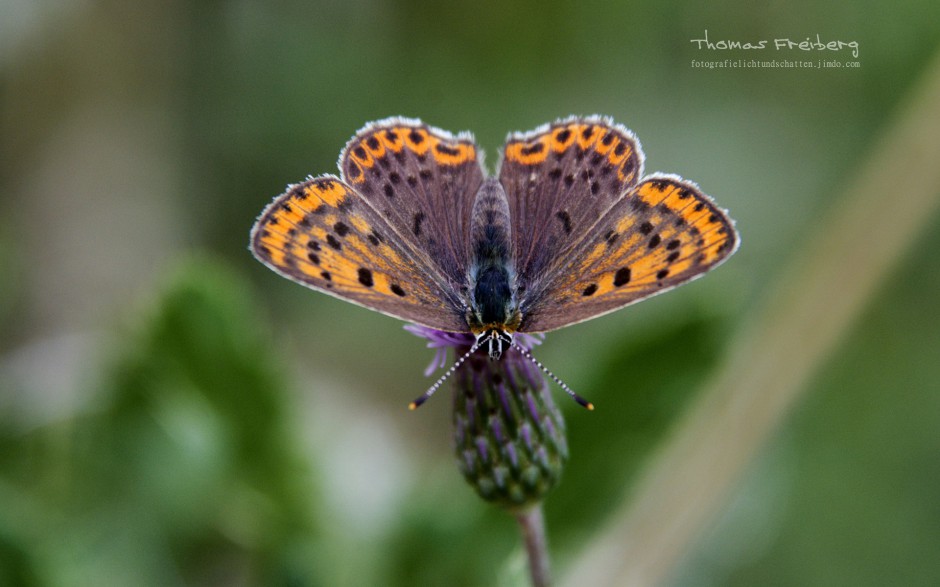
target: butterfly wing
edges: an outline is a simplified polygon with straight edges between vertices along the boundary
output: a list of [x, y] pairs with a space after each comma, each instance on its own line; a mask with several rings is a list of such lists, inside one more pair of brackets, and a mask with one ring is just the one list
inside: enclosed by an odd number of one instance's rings
[[293, 185], [266, 208], [252, 230], [251, 247], [256, 257], [278, 273], [311, 288], [393, 316], [445, 331], [466, 331], [465, 306], [468, 222], [473, 197], [483, 178], [475, 144], [468, 135], [454, 136], [414, 120], [391, 119], [368, 125], [348, 143], [339, 160], [343, 178], [326, 175]]
[[643, 156], [637, 141], [630, 131], [600, 117], [567, 119], [531, 132], [511, 134], [504, 147], [499, 176], [510, 203], [510, 213], [514, 223], [513, 242], [517, 279], [533, 295], [545, 287], [547, 278], [562, 256], [571, 251], [579, 239], [587, 235], [591, 226], [616, 203], [624, 192], [633, 186], [642, 170]]
[[529, 133], [510, 136], [505, 147], [499, 178], [506, 190], [515, 227], [513, 245], [523, 320], [520, 330], [527, 332], [547, 331], [601, 315], [683, 283], [719, 264], [735, 249], [738, 240], [731, 219], [693, 184], [673, 176], [653, 175], [638, 185], [644, 158], [638, 141], [630, 131], [601, 117], [570, 118]]
[[340, 166], [345, 180], [367, 199], [374, 210], [386, 218], [404, 245], [423, 261], [437, 268], [452, 287], [466, 287], [470, 223], [473, 200], [484, 178], [481, 153], [469, 133], [452, 134], [411, 119], [394, 118], [368, 125], [348, 143], [340, 158]]
[[658, 174], [646, 178], [619, 201], [600, 220], [590, 233], [566, 259], [561, 270], [553, 274], [550, 286], [541, 297], [530, 305], [524, 324], [527, 331], [546, 331], [593, 318], [667, 290], [700, 276], [720, 264], [736, 250], [740, 241], [731, 219], [692, 183], [675, 176]]

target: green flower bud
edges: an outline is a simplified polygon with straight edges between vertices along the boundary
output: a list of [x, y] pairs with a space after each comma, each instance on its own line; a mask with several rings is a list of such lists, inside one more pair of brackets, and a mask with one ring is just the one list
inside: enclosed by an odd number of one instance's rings
[[[510, 348], [497, 360], [491, 360], [484, 352], [473, 353], [453, 375], [454, 395], [453, 413], [455, 448], [458, 465], [465, 478], [483, 499], [511, 509], [519, 509], [540, 502], [559, 480], [568, 455], [563, 417], [552, 400], [549, 385], [541, 371], [515, 348]], [[470, 349], [457, 347], [457, 357]]]

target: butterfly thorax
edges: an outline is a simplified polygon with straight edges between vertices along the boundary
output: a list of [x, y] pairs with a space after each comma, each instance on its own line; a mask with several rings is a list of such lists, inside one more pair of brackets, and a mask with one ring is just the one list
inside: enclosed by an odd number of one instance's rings
[[504, 344], [510, 343], [514, 332], [518, 329], [521, 319], [516, 296], [515, 275], [512, 264], [512, 244], [508, 201], [504, 190], [497, 180], [491, 179], [485, 181], [478, 192], [474, 201], [471, 218], [471, 248], [473, 256], [469, 277], [471, 296], [467, 313], [467, 324], [479, 341], [489, 339], [488, 351], [492, 359], [499, 358]]

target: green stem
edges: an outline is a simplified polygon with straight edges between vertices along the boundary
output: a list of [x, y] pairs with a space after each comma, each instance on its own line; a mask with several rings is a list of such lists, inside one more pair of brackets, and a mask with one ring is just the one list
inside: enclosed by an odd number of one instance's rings
[[547, 587], [551, 584], [549, 555], [548, 551], [544, 520], [541, 504], [536, 505], [514, 513], [519, 525], [525, 544], [531, 579], [533, 587]]

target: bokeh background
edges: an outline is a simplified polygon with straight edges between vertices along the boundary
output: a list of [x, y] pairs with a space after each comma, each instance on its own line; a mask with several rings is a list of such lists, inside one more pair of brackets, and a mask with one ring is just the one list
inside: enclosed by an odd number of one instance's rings
[[[416, 117], [448, 130], [473, 130], [493, 170], [504, 135], [574, 113], [610, 115], [641, 137], [649, 171], [670, 171], [694, 180], [732, 212], [743, 236], [743, 247], [725, 266], [696, 283], [623, 311], [549, 335], [538, 358], [599, 407], [588, 414], [558, 394], [568, 422], [571, 462], [545, 506], [555, 569], [563, 575], [614, 515], [735, 341], [820, 233], [888, 132], [940, 46], [940, 6], [935, 2], [740, 2], [403, 2], [0, 0], [0, 538], [0, 585], [525, 585], [524, 560], [512, 517], [480, 501], [464, 483], [451, 456], [450, 401], [444, 392], [415, 414], [405, 408], [429, 383], [421, 373], [433, 354], [394, 320], [309, 291], [266, 270], [247, 251], [248, 230], [263, 206], [289, 183], [335, 169], [338, 151], [363, 123], [393, 115]], [[802, 384], [798, 402], [779, 424], [756, 435], [755, 455], [704, 530], [683, 551], [663, 581], [672, 585], [935, 585], [940, 583], [940, 315], [940, 227], [929, 207], [865, 303]], [[859, 42], [858, 69], [697, 69], [692, 59], [801, 58], [798, 52], [704, 52], [692, 45], [707, 29], [710, 40], [821, 39]], [[885, 208], [911, 205], [902, 179], [882, 200]], [[864, 273], [867, 259], [852, 256], [844, 261]], [[675, 472], [677, 482], [693, 489], [698, 481]], [[856, 61], [846, 52], [828, 58]]]

